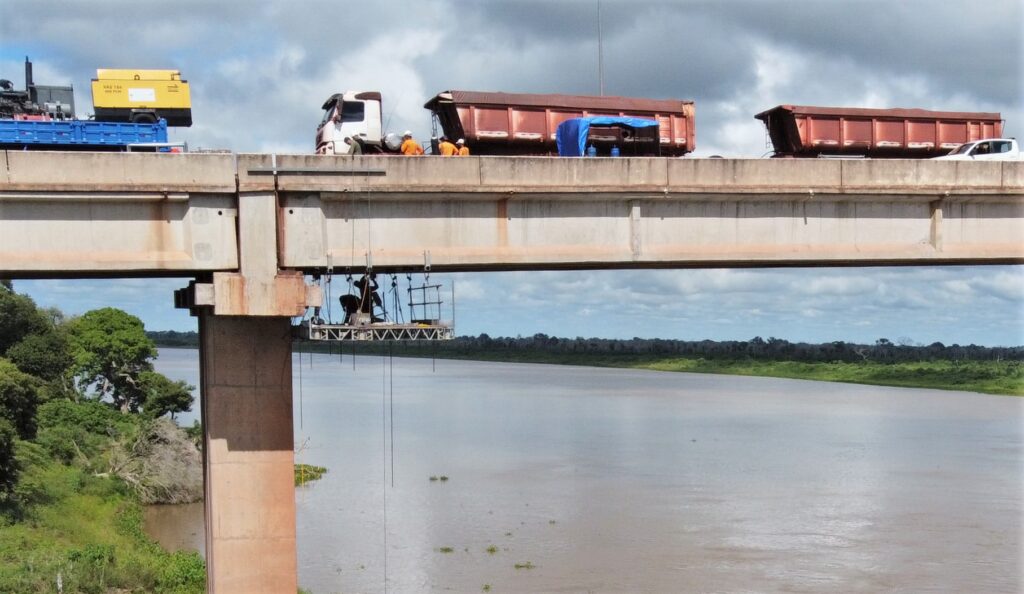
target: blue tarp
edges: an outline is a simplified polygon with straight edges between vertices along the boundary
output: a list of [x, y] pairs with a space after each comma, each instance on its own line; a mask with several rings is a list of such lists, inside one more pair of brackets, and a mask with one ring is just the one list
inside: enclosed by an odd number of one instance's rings
[[656, 120], [643, 118], [600, 116], [596, 117], [583, 117], [570, 119], [563, 122], [557, 127], [556, 139], [559, 156], [583, 156], [586, 149], [589, 132], [591, 125], [604, 126], [621, 126], [634, 129], [658, 126], [660, 124]]

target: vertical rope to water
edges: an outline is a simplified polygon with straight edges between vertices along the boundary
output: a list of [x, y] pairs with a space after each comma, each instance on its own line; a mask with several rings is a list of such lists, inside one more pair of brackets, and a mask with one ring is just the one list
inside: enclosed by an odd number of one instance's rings
[[386, 404], [387, 386], [387, 360], [382, 357], [382, 463], [383, 478], [382, 485], [383, 515], [383, 529], [384, 555], [383, 559], [384, 571], [384, 578], [383, 582], [385, 594], [387, 593], [388, 561], [387, 528], [387, 420], [386, 412], [387, 412]]
[[389, 357], [388, 361], [389, 365], [389, 379], [390, 383], [389, 390], [390, 420], [391, 476], [391, 487], [394, 488], [395, 475], [394, 468], [395, 461], [394, 448], [394, 417], [393, 388], [394, 384], [393, 379], [393, 342], [388, 342]]
[[302, 367], [301, 346], [298, 346], [298, 363], [299, 392], [300, 426], [300, 430], [304, 429], [303, 400], [303, 380]]

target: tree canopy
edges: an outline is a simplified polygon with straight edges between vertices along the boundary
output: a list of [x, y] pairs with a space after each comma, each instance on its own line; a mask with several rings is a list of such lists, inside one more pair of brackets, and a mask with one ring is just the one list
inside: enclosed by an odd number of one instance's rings
[[109, 398], [122, 412], [138, 412], [142, 406], [146, 396], [139, 379], [141, 373], [153, 371], [151, 360], [157, 355], [154, 343], [146, 337], [143, 324], [140, 319], [116, 308], [104, 308], [88, 312], [68, 323], [68, 335], [74, 361], [74, 374], [77, 387], [84, 393], [92, 393], [99, 399]]
[[27, 296], [18, 294], [3, 286], [0, 290], [0, 356], [4, 355], [9, 348], [31, 334], [45, 331], [49, 325], [46, 318], [37, 308], [33, 300]]
[[0, 418], [6, 419], [17, 432], [18, 436], [22, 439], [32, 439], [35, 435], [36, 429], [37, 389], [40, 382], [31, 376], [21, 371], [12, 363], [6, 359], [0, 358]]

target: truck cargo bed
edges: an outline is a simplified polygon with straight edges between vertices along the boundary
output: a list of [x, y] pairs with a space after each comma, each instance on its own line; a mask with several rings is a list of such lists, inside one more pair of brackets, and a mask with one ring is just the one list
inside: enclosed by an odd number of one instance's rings
[[643, 99], [611, 96], [586, 96], [551, 94], [522, 94], [452, 90], [440, 93], [424, 105], [438, 119], [445, 134], [453, 141], [464, 137], [475, 155], [534, 155], [557, 154], [556, 133], [559, 124], [571, 118], [597, 116], [618, 116], [656, 119], [660, 126], [661, 155], [677, 156], [685, 154], [695, 149], [694, 105], [692, 101]]
[[129, 145], [167, 143], [167, 123], [163, 119], [154, 124], [136, 124], [101, 122], [81, 120], [47, 121], [0, 120], [0, 146], [7, 149], [40, 149], [53, 148], [59, 150], [126, 150]]
[[755, 115], [766, 125], [776, 156], [810, 157], [832, 155], [902, 158], [928, 158], [945, 154], [963, 143], [984, 138], [1002, 136], [1002, 119], [1000, 113], [945, 112], [916, 109], [875, 109], [781, 105]]

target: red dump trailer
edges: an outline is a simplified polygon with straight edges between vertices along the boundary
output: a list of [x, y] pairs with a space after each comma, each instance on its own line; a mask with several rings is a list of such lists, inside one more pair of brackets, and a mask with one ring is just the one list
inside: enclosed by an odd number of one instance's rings
[[[620, 116], [656, 119], [660, 125], [660, 154], [664, 156], [681, 156], [695, 149], [694, 105], [693, 101], [644, 99], [612, 96], [583, 96], [552, 94], [522, 94], [450, 90], [440, 93], [425, 104], [439, 123], [445, 135], [452, 139], [464, 138], [475, 155], [534, 155], [557, 154], [556, 133], [559, 123], [572, 118], [594, 116]], [[627, 151], [631, 138], [620, 128], [592, 129], [590, 138], [602, 153], [615, 144]]]
[[929, 158], [946, 154], [961, 144], [984, 138], [1001, 137], [1003, 121], [999, 113], [957, 112], [944, 112], [919, 109], [877, 109], [781, 105], [760, 113], [754, 116], [765, 123], [777, 157], [858, 156], [878, 158]]

